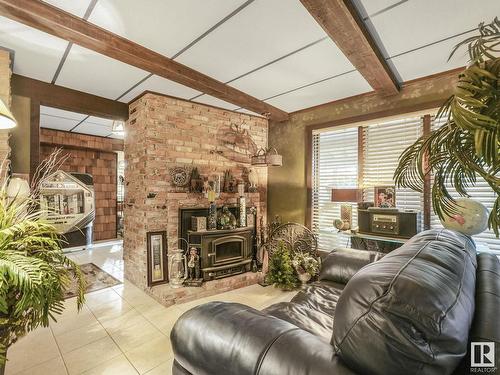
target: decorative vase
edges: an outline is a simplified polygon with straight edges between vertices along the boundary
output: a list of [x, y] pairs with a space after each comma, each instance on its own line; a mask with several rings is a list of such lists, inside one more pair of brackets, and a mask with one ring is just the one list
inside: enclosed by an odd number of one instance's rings
[[240, 196], [238, 200], [239, 216], [239, 227], [245, 227], [247, 226], [246, 217], [246, 199], [243, 195], [241, 198]]
[[443, 226], [447, 229], [453, 230], [470, 236], [478, 234], [487, 229], [488, 225], [488, 219], [489, 213], [487, 208], [480, 202], [467, 198], [456, 198], [457, 211], [451, 218], [445, 215], [445, 219], [441, 221]]
[[304, 273], [300, 273], [299, 272], [298, 277], [302, 284], [306, 284], [311, 278], [311, 275], [309, 273], [305, 272]]

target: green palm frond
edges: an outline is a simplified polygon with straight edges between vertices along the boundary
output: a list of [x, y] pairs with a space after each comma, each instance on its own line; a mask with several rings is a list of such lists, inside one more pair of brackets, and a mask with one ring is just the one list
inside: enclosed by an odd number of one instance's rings
[[[498, 196], [489, 217], [489, 226], [499, 237], [500, 223], [500, 204], [499, 200], [500, 188], [500, 60], [500, 21], [496, 17], [492, 23], [478, 25], [478, 35], [468, 38], [453, 48], [450, 58], [460, 47], [467, 46], [471, 63], [460, 75], [455, 92], [443, 105], [439, 110], [436, 117], [445, 120], [445, 125], [433, 131], [426, 137], [421, 137], [401, 154], [394, 176], [397, 186], [410, 188], [417, 191], [422, 191], [425, 175], [429, 172], [434, 178], [431, 194], [434, 211], [442, 218], [453, 215], [456, 211], [455, 201], [447, 188], [452, 187], [460, 196], [468, 196], [468, 190], [475, 185], [479, 177], [485, 180]], [[427, 170], [423, 171], [423, 165], [427, 157]]]
[[44, 213], [38, 210], [36, 202], [32, 198], [20, 199], [9, 199], [6, 194], [5, 189], [0, 189], [0, 366], [5, 362], [5, 350], [20, 337], [39, 326], [48, 326], [50, 321], [63, 311], [63, 304], [66, 288], [70, 285], [71, 277], [76, 278], [78, 285], [77, 306], [81, 308], [84, 300], [85, 284], [83, 276], [78, 266], [64, 255], [61, 249], [59, 236], [53, 226], [44, 221]]

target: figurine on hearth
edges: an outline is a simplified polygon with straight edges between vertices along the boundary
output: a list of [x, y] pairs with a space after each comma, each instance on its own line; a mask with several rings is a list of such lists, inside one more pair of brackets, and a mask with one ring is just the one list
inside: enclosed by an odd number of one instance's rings
[[188, 286], [201, 286], [202, 281], [201, 277], [200, 268], [200, 257], [198, 254], [198, 250], [194, 247], [190, 247], [189, 253], [187, 262], [188, 276], [184, 283]]

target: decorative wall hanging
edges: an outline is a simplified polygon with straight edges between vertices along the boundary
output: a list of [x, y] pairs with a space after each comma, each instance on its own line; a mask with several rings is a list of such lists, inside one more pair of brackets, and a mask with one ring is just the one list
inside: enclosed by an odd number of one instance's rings
[[190, 180], [190, 170], [186, 167], [175, 167], [170, 169], [169, 173], [171, 177], [171, 181], [173, 186], [178, 187], [186, 187], [188, 184]]
[[166, 243], [166, 231], [160, 231], [156, 232], [147, 232], [147, 281], [148, 287], [154, 286], [168, 282], [167, 246]]
[[229, 130], [224, 134], [225, 144], [224, 144], [226, 148], [238, 154], [244, 155], [248, 156], [253, 154], [257, 150], [257, 146], [249, 134], [248, 130], [243, 128], [243, 124], [231, 124]]
[[374, 188], [375, 207], [388, 208], [392, 208], [396, 207], [396, 193], [395, 186], [378, 186]]

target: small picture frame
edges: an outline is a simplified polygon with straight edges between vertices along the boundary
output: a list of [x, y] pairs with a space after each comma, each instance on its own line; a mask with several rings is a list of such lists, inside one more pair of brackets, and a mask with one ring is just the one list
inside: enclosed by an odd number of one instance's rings
[[147, 232], [147, 279], [148, 287], [150, 287], [161, 284], [168, 283], [168, 273], [167, 250], [166, 231], [159, 231], [155, 232]]
[[396, 208], [396, 191], [395, 186], [376, 186], [374, 189], [374, 195], [375, 207], [386, 208]]

